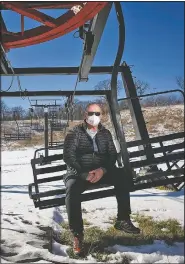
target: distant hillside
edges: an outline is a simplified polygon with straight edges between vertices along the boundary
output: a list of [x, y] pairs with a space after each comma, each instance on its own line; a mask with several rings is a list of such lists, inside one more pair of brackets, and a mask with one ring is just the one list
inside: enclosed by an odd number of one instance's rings
[[[184, 131], [184, 105], [175, 105], [171, 106], [147, 107], [142, 109], [148, 131], [150, 137], [162, 135], [165, 135], [176, 132]], [[44, 145], [44, 132], [40, 132], [32, 131], [32, 139], [30, 140], [10, 142], [6, 142], [2, 140], [2, 149], [12, 149], [30, 146], [39, 146]], [[121, 111], [121, 115], [123, 127], [127, 141], [135, 140], [135, 135], [130, 113], [128, 109]], [[16, 125], [14, 121], [7, 121], [2, 123], [1, 128], [1, 138], [3, 139], [4, 129], [9, 133], [16, 133]], [[65, 134], [61, 131], [59, 132], [54, 132], [53, 141], [63, 141]], [[111, 122], [110, 121], [110, 116], [102, 119], [107, 120], [102, 123], [109, 129], [113, 131]], [[67, 130], [78, 124], [83, 121], [75, 121], [73, 122], [69, 122], [69, 127]], [[23, 128], [19, 128], [21, 133], [25, 133], [29, 131], [29, 128]], [[49, 138], [50, 141], [50, 135]]]
[[[184, 105], [174, 105], [172, 106], [148, 107], [142, 109], [147, 128], [148, 132], [150, 136], [151, 137], [159, 135], [165, 135], [171, 133], [177, 132], [184, 131]], [[135, 139], [135, 135], [131, 117], [130, 112], [129, 110], [122, 110], [121, 113], [122, 122], [124, 131], [125, 131], [126, 138], [128, 141], [133, 140]], [[111, 129], [111, 125], [110, 121], [106, 121], [105, 124], [107, 128]]]

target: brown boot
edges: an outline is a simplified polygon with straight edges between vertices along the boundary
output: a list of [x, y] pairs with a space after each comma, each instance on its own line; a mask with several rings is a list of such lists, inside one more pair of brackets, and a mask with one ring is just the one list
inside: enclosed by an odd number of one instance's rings
[[83, 248], [83, 238], [84, 238], [83, 234], [77, 234], [79, 235], [74, 235], [73, 247], [73, 251], [75, 255], [80, 255], [82, 254], [84, 249]]

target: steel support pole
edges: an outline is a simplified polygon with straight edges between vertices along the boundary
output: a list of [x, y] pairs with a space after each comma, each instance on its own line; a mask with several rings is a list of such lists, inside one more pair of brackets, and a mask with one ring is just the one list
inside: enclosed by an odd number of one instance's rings
[[50, 137], [51, 145], [52, 147], [53, 145], [53, 129], [51, 124], [51, 129], [50, 127], [51, 131]]
[[31, 122], [30, 126], [32, 127], [32, 114], [31, 117]]
[[44, 126], [44, 134], [45, 148], [45, 157], [49, 156], [48, 155], [48, 108], [45, 108], [44, 117], [44, 121], [45, 125]]
[[[137, 93], [135, 85], [132, 76], [129, 66], [128, 66], [125, 61], [122, 65], [122, 70], [121, 74], [125, 90], [126, 96], [127, 97], [131, 97], [135, 99], [128, 99], [128, 105], [131, 115], [133, 125], [137, 141], [138, 139], [147, 140], [150, 138], [149, 137], [146, 125], [142, 111], [139, 99], [137, 97]], [[154, 157], [151, 145], [147, 145], [146, 148], [146, 159], [150, 159]]]

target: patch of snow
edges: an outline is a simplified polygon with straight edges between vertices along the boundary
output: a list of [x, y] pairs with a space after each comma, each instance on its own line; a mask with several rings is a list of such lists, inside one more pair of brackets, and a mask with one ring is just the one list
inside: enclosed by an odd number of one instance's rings
[[131, 263], [184, 263], [184, 243], [176, 243], [175, 242], [173, 246], [168, 246], [164, 241], [160, 241], [156, 240], [153, 244], [149, 245], [136, 246], [132, 246], [128, 247], [120, 245], [115, 245], [112, 247], [108, 247], [107, 250], [116, 254], [113, 255], [119, 254], [120, 258], [124, 255], [128, 256], [131, 260]]
[[168, 232], [170, 230], [167, 228], [162, 228], [161, 231], [164, 232]]

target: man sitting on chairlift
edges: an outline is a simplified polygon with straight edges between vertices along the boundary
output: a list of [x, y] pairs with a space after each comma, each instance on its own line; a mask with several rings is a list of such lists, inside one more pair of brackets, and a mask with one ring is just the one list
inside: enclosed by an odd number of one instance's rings
[[109, 184], [114, 186], [117, 203], [117, 219], [114, 228], [132, 234], [140, 234], [140, 229], [135, 227], [130, 220], [131, 209], [130, 207], [129, 180], [124, 172], [124, 168], [120, 168], [116, 167], [117, 153], [110, 131], [101, 124], [102, 111], [100, 106], [95, 103], [91, 103], [86, 107], [84, 123], [81, 124], [74, 127], [67, 135], [64, 142], [64, 160], [67, 165], [67, 172], [64, 177], [64, 180], [66, 188], [66, 199], [65, 201], [67, 210], [69, 225], [70, 229], [74, 236], [73, 249], [75, 254], [81, 254], [83, 249], [83, 223], [81, 207], [81, 194], [91, 186], [95, 184]]

